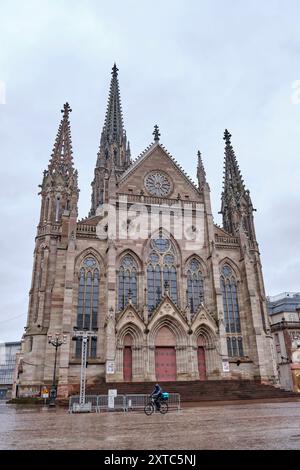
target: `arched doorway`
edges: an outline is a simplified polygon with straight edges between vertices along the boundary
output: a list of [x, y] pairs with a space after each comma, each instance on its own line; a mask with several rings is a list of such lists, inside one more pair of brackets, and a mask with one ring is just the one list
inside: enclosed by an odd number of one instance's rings
[[132, 336], [129, 334], [127, 334], [124, 339], [123, 360], [123, 376], [124, 382], [131, 382], [132, 380]]
[[155, 344], [155, 365], [156, 377], [157, 381], [175, 381], [177, 376], [176, 371], [176, 349], [175, 351], [176, 341], [175, 336], [169, 328], [164, 326], [165, 327], [160, 328], [157, 334]]
[[205, 351], [204, 346], [205, 342], [204, 338], [200, 335], [197, 340], [197, 344], [198, 348], [197, 347], [198, 363], [198, 368], [199, 376], [200, 380], [206, 380], [206, 370]]

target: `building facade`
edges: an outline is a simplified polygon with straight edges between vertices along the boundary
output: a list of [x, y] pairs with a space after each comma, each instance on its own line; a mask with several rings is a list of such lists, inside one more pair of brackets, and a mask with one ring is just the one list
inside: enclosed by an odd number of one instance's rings
[[15, 370], [17, 356], [20, 351], [21, 347], [21, 342], [8, 342], [0, 344], [0, 399], [10, 398], [11, 392], [13, 387]]
[[268, 308], [270, 317], [271, 329], [274, 339], [277, 366], [280, 384], [284, 389], [293, 391], [299, 393], [300, 391], [300, 301], [300, 293], [285, 292], [276, 296], [268, 297]]
[[274, 348], [270, 330], [260, 257], [255, 231], [251, 198], [242, 178], [231, 142], [231, 134], [225, 130], [225, 166], [222, 204], [223, 228], [214, 224], [211, 208], [210, 191], [200, 151], [197, 158], [197, 185], [193, 182], [161, 143], [159, 129], [155, 126], [153, 134], [154, 140], [136, 160], [132, 161], [122, 116], [117, 67], [113, 65], [108, 104], [92, 184], [91, 208], [88, 217], [78, 221], [78, 182], [73, 160], [69, 117], [71, 110], [67, 102], [64, 106], [63, 114], [48, 167], [44, 172], [41, 188], [41, 208], [36, 240], [28, 316], [22, 349], [23, 371], [19, 378], [19, 394], [31, 387], [39, 388], [52, 382], [55, 349], [47, 340], [49, 334], [65, 334], [66, 341], [58, 350], [57, 366], [58, 396], [65, 397], [78, 387], [80, 373], [81, 341], [72, 341], [74, 328], [94, 331], [96, 335], [88, 341], [87, 383], [131, 381], [174, 381], [248, 378], [275, 384], [277, 377]]

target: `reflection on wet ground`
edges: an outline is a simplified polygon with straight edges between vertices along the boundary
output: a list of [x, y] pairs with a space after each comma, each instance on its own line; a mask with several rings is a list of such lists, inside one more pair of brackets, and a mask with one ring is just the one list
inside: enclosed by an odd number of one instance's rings
[[66, 409], [60, 408], [53, 410], [45, 407], [16, 405], [10, 405], [0, 402], [0, 449], [159, 449], [186, 449], [190, 450], [205, 449], [300, 449], [300, 402], [292, 402], [232, 404], [196, 406], [185, 408], [179, 413], [173, 412], [166, 415], [156, 414], [148, 417], [142, 413], [128, 413], [114, 412], [98, 414], [68, 414]]

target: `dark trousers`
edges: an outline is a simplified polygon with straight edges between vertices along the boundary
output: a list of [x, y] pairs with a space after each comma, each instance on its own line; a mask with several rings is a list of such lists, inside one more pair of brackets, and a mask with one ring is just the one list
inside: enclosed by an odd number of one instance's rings
[[159, 410], [160, 408], [160, 403], [161, 393], [157, 394], [159, 395], [154, 395], [153, 398], [157, 409]]

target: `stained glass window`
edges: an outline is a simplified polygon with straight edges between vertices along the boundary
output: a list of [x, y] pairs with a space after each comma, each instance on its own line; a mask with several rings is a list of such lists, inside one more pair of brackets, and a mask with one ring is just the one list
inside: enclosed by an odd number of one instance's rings
[[226, 265], [222, 268], [221, 277], [221, 287], [223, 299], [223, 305], [225, 326], [227, 337], [228, 356], [232, 357], [236, 356], [240, 357], [244, 356], [243, 343], [243, 339], [241, 333], [241, 328], [237, 289], [237, 283], [233, 271], [230, 266]]
[[153, 250], [149, 256], [147, 268], [147, 280], [148, 310], [150, 311], [154, 310], [161, 300], [164, 293], [165, 289], [169, 289], [169, 294], [174, 303], [177, 303], [178, 299], [177, 292], [177, 274], [175, 262], [175, 256], [170, 242], [171, 241], [160, 236], [160, 238], [152, 240], [152, 246]]
[[[88, 257], [83, 260], [82, 266], [79, 272], [78, 300], [77, 303], [77, 328], [82, 329], [95, 330], [97, 327], [98, 312], [99, 296], [99, 271], [97, 261], [92, 257]], [[92, 358], [96, 358], [96, 348], [97, 344], [96, 340], [93, 340], [88, 342], [88, 357]], [[81, 357], [81, 342], [78, 338], [76, 342], [76, 357]]]
[[169, 249], [170, 245], [170, 241], [167, 239], [161, 237], [157, 239], [154, 239], [152, 242], [153, 248], [160, 252], [165, 252]]
[[203, 276], [201, 271], [201, 267], [199, 261], [194, 258], [188, 263], [187, 276], [187, 302], [189, 306], [190, 304], [191, 313], [194, 313], [197, 309], [199, 307], [200, 303], [204, 301], [204, 295]]
[[131, 295], [131, 300], [134, 305], [137, 306], [137, 266], [132, 256], [126, 255], [123, 259], [120, 266], [119, 270], [118, 279], [118, 304], [119, 310], [123, 310], [128, 303], [129, 297], [129, 291]]

